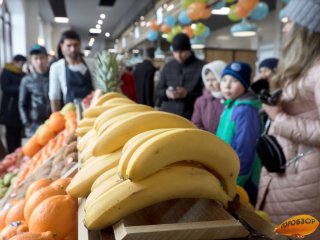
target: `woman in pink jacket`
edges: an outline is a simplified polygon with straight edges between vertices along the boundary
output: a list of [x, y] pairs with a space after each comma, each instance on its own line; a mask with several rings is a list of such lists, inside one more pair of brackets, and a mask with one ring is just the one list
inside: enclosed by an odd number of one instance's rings
[[[297, 161], [292, 161], [283, 174], [275, 173], [269, 173], [266, 169], [262, 169], [257, 207], [269, 213], [274, 223], [278, 224], [290, 217], [301, 214], [310, 214], [320, 220], [320, 16], [320, 0], [291, 0], [285, 10], [289, 20], [283, 29], [285, 41], [278, 71], [274, 79], [278, 85], [284, 89], [281, 101], [278, 106], [262, 106], [272, 120], [272, 124], [269, 133], [276, 137], [283, 149], [287, 162], [296, 157]], [[305, 239], [320, 239], [318, 231]]]
[[224, 106], [221, 102], [222, 100], [222, 94], [220, 91], [220, 86], [221, 76], [223, 71], [226, 66], [225, 62], [218, 60], [205, 65], [202, 69], [202, 79], [204, 83], [205, 88], [202, 95], [196, 101], [194, 105], [194, 111], [192, 117], [192, 121], [198, 128], [206, 130], [215, 133], [217, 129], [219, 122]]

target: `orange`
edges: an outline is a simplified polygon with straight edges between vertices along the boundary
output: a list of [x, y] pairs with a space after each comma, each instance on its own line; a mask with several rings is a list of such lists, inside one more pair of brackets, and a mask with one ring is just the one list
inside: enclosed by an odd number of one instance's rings
[[23, 232], [27, 232], [28, 230], [28, 225], [23, 221], [15, 221], [17, 222], [13, 222], [8, 225], [1, 231], [0, 235], [0, 239], [3, 240], [7, 240], [11, 238], [19, 233]]
[[26, 194], [25, 199], [28, 200], [28, 199], [31, 195], [33, 193], [38, 190], [51, 184], [54, 181], [50, 178], [43, 178], [41, 179], [40, 179], [34, 182], [29, 186], [27, 191]]
[[24, 213], [25, 200], [23, 199], [18, 202], [13, 206], [10, 208], [6, 216], [5, 221], [6, 225], [7, 225], [13, 222], [18, 221], [24, 221]]
[[34, 233], [28, 232], [22, 233], [17, 235], [12, 238], [9, 239], [12, 240], [55, 240], [55, 234], [49, 231], [48, 232], [38, 233]]
[[68, 195], [60, 195], [54, 196], [48, 198], [39, 204], [37, 208], [33, 212], [29, 220], [30, 232], [40, 232], [51, 231], [57, 234], [57, 239], [62, 239], [69, 235], [77, 223], [77, 199], [73, 198]]
[[72, 179], [73, 178], [61, 178], [54, 181], [54, 182], [49, 185], [54, 186], [62, 186], [66, 189], [67, 187], [70, 183]]
[[8, 211], [10, 210], [8, 209], [4, 210], [1, 210], [0, 213], [0, 232], [6, 225], [5, 221]]
[[24, 209], [24, 217], [27, 223], [28, 221], [29, 223], [29, 219], [32, 214], [32, 213], [41, 202], [48, 198], [52, 196], [59, 195], [65, 195], [66, 193], [65, 188], [62, 186], [47, 186], [35, 192], [30, 196], [26, 202]]
[[34, 136], [30, 138], [28, 142], [22, 147], [22, 151], [24, 155], [31, 157], [37, 153], [42, 147], [37, 141], [37, 134], [34, 135]]
[[37, 141], [40, 145], [45, 146], [49, 141], [55, 137], [55, 132], [50, 126], [46, 125], [42, 125], [38, 131], [37, 132]]
[[49, 127], [57, 133], [64, 129], [65, 127], [65, 117], [59, 112], [55, 112], [53, 113], [52, 113], [47, 123]]

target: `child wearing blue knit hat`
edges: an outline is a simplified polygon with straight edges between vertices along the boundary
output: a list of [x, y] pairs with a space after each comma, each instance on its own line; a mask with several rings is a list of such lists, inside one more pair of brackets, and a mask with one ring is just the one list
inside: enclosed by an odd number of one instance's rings
[[261, 106], [260, 102], [249, 89], [250, 85], [251, 68], [250, 65], [244, 62], [232, 62], [225, 68], [222, 74], [222, 79], [220, 85], [221, 91], [225, 99], [225, 107], [221, 116], [217, 132], [217, 136], [232, 146], [238, 155], [240, 160], [240, 172], [237, 180], [237, 184], [245, 188], [249, 195], [251, 203], [255, 205], [257, 194], [258, 184], [260, 172], [260, 161], [256, 157], [255, 144], [261, 132], [261, 123], [258, 111]]

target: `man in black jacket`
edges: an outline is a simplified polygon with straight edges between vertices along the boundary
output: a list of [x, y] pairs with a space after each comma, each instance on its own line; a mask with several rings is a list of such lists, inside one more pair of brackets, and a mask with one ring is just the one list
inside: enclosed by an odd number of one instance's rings
[[136, 89], [137, 97], [137, 102], [143, 104], [148, 105], [152, 107], [154, 106], [154, 76], [156, 69], [153, 64], [152, 62], [154, 58], [154, 53], [155, 49], [153, 48], [147, 48], [145, 52], [145, 57], [143, 62], [138, 64], [137, 65], [134, 71], [134, 77]]
[[21, 121], [19, 115], [18, 105], [19, 93], [19, 87], [24, 74], [22, 70], [22, 66], [26, 61], [26, 57], [19, 55], [14, 55], [12, 63], [5, 64], [5, 65], [0, 78], [2, 94], [1, 108], [0, 115], [0, 122], [5, 125], [6, 131], [6, 142], [8, 153], [12, 152], [21, 145], [21, 140], [22, 126]]
[[46, 49], [42, 46], [35, 44], [30, 50], [31, 65], [34, 70], [34, 72], [29, 75], [25, 76], [22, 80], [20, 87], [19, 102], [19, 109], [20, 115], [22, 122], [25, 127], [25, 132], [27, 137], [31, 137], [38, 127], [41, 124], [48, 118], [51, 112], [49, 98], [48, 94], [49, 90], [49, 77], [48, 58]]
[[196, 58], [191, 50], [191, 46], [190, 41], [187, 35], [179, 32], [174, 38], [172, 42], [173, 54], [175, 59], [167, 63], [164, 67], [162, 73], [161, 71], [160, 80], [157, 89], [157, 95], [161, 103], [160, 110], [177, 114], [190, 119], [192, 115], [195, 100], [202, 94], [203, 82], [202, 84], [201, 73], [202, 67], [204, 66], [205, 62]]

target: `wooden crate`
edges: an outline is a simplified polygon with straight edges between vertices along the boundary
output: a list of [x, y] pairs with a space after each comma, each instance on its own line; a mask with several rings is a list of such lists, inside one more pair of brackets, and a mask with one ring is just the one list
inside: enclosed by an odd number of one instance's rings
[[181, 240], [199, 240], [220, 239], [243, 238], [249, 235], [249, 232], [242, 226], [240, 222], [235, 219], [217, 203], [213, 201], [201, 199], [181, 199], [168, 201], [146, 208], [131, 215], [122, 220], [113, 226], [115, 236], [116, 240], [145, 240], [149, 239], [156, 240], [168, 239]]

